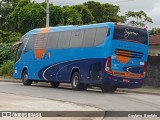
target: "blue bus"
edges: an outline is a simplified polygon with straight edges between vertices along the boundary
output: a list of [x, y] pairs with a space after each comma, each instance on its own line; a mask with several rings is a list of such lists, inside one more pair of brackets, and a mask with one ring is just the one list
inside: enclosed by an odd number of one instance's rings
[[53, 87], [57, 87], [62, 83], [71, 83], [73, 89], [78, 90], [86, 90], [88, 86], [99, 86], [103, 92], [114, 92], [118, 88], [138, 88], [142, 86], [145, 77], [146, 71], [148, 54], [149, 42], [149, 35], [148, 30], [132, 26], [113, 23], [108, 21], [107, 23], [91, 24], [90, 25], [76, 26], [72, 25], [66, 26], [51, 27], [34, 29], [25, 34], [18, 43], [14, 44], [19, 46], [17, 48], [16, 62], [14, 66], [14, 78], [21, 79], [24, 85], [31, 85], [33, 81], [36, 82], [50, 82]]

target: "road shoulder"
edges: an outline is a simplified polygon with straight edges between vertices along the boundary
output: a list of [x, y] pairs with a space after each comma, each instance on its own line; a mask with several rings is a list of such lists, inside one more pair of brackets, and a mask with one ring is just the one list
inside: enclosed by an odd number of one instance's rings
[[[160, 96], [160, 89], [158, 86], [157, 88], [149, 86], [143, 86], [142, 88], [130, 89], [126, 89], [118, 88], [117, 91], [120, 92], [122, 92], [135, 93], [142, 94], [157, 95]], [[21, 80], [20, 79], [16, 79], [6, 78], [0, 77], [0, 82], [12, 82], [21, 83]], [[62, 85], [64, 86], [67, 84]]]

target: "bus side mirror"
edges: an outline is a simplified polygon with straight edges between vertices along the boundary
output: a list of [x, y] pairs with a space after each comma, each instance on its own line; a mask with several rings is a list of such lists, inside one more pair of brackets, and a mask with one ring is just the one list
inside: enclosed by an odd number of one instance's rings
[[20, 41], [18, 42], [17, 42], [12, 45], [12, 49], [15, 50], [16, 50], [16, 48], [24, 42]]

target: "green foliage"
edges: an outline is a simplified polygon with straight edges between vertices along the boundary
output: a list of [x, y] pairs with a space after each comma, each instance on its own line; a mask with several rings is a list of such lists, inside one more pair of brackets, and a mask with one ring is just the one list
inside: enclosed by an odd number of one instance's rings
[[0, 65], [4, 62], [8, 60], [14, 60], [15, 56], [15, 54], [12, 49], [12, 45], [9, 43], [0, 43]]
[[4, 34], [0, 34], [4, 37], [2, 37], [2, 41], [0, 42], [7, 43], [13, 43], [19, 41], [21, 37], [21, 34], [16, 32], [4, 32]]
[[136, 19], [137, 20], [133, 20], [128, 23], [130, 23], [134, 25], [138, 25], [144, 27], [145, 27], [148, 22], [153, 23], [152, 19], [149, 17], [147, 15], [144, 11], [140, 11], [136, 12], [132, 11], [128, 11], [126, 14], [126, 17], [129, 18], [131, 17]]
[[97, 23], [104, 22], [123, 22], [123, 21], [122, 17], [118, 15], [119, 10], [120, 10], [119, 6], [114, 5], [106, 3], [107, 4], [102, 4], [98, 2], [90, 1], [86, 3], [83, 4], [89, 7], [87, 8], [91, 9], [90, 10], [94, 18], [94, 19]]
[[14, 10], [8, 17], [8, 23], [10, 24], [9, 29], [13, 30], [11, 31], [21, 32], [23, 34], [32, 29], [39, 27], [45, 27], [45, 11], [41, 8], [40, 8], [38, 4], [31, 3], [27, 0], [22, 0], [22, 1], [18, 3], [18, 4]]
[[62, 18], [63, 16], [63, 12], [61, 8], [62, 7], [50, 5], [50, 26], [56, 26], [61, 23]]
[[62, 9], [63, 11], [63, 21], [62, 21], [64, 25], [68, 25], [72, 24], [73, 25], [82, 24], [82, 17], [81, 19], [82, 15], [79, 13], [77, 13], [79, 12], [71, 7], [66, 6]]
[[0, 75], [3, 76], [12, 76], [13, 72], [13, 68], [14, 62], [10, 60], [9, 60], [5, 62], [1, 65], [0, 70]]
[[[27, 1], [29, 0], [23, 0], [18, 4], [14, 10], [8, 17], [8, 23], [10, 24], [9, 29], [13, 30], [11, 31], [22, 32], [20, 33], [24, 34], [32, 29], [37, 28], [45, 27], [46, 21], [46, 12], [40, 6], [40, 5], [43, 6], [45, 9], [45, 3], [38, 4], [36, 3], [31, 3]], [[58, 6], [56, 6], [50, 5], [50, 25], [53, 26], [57, 26], [60, 22], [62, 18], [63, 15], [62, 8], [61, 8]], [[25, 5], [21, 3], [25, 2]]]
[[[50, 4], [50, 26], [64, 25], [68, 25], [70, 24], [74, 25], [78, 24], [82, 24], [97, 23], [110, 21], [115, 22], [122, 22], [124, 21], [123, 17], [118, 15], [119, 10], [120, 10], [119, 6], [114, 5], [110, 4], [102, 4], [98, 2], [90, 1], [81, 5], [65, 6], [61, 7]], [[20, 0], [17, 4], [13, 11], [7, 16], [7, 20], [8, 27], [7, 25], [8, 30], [22, 33], [23, 34], [27, 32], [32, 29], [37, 28], [45, 27], [46, 21], [46, 15], [45, 10], [40, 7], [41, 4], [45, 9], [46, 7], [46, 3], [41, 3], [40, 5], [34, 2], [30, 2], [30, 0]]]
[[[153, 22], [151, 18], [150, 19], [144, 11], [135, 12], [131, 11], [130, 11], [126, 13], [126, 16], [119, 16], [118, 13], [120, 10], [119, 6], [114, 5], [108, 3], [102, 4], [99, 2], [91, 1], [89, 1], [85, 3], [80, 5], [66, 6], [61, 7], [59, 6], [55, 6], [52, 4], [50, 4], [50, 26], [64, 25], [73, 24], [73, 25], [78, 24], [101, 23], [99, 22], [124, 22], [126, 21], [126, 17], [128, 18], [132, 17], [136, 18], [136, 21], [131, 21], [130, 23], [134, 24], [138, 24], [142, 26], [144, 26], [149, 22]], [[0, 5], [0, 15], [1, 13], [0, 22], [0, 29], [5, 30], [17, 32], [19, 32], [23, 34], [27, 32], [32, 29], [37, 28], [45, 27], [46, 21], [46, 15], [45, 10], [40, 7], [41, 4], [45, 9], [46, 7], [46, 2], [38, 4], [30, 1], [31, 0], [9, 0], [9, 2], [4, 1], [6, 0], [1, 0]], [[0, 42], [2, 42], [3, 38], [3, 37], [0, 36]], [[138, 21], [141, 20], [143, 21]]]
[[160, 33], [160, 28], [154, 28], [148, 32], [150, 32], [150, 35], [152, 35]]
[[118, 19], [120, 19], [118, 15], [119, 10], [120, 10], [119, 6], [113, 5], [106, 3], [107, 4], [103, 4], [102, 6], [104, 10], [103, 14], [105, 15], [103, 15], [105, 20], [108, 21], [116, 22], [121, 21]]
[[88, 6], [88, 7], [92, 13], [94, 17], [94, 20], [99, 23], [99, 22], [103, 22], [103, 14], [104, 10], [102, 6], [99, 2], [89, 1], [86, 3], [83, 4], [87, 6]]
[[3, 43], [1, 42], [6, 43], [11, 43], [19, 41], [21, 37], [21, 34], [16, 32], [8, 32], [0, 30], [0, 43]]
[[94, 19], [93, 15], [92, 14], [88, 8], [87, 6], [83, 6], [80, 12], [82, 14], [82, 18], [83, 24], [85, 24], [92, 23]]
[[84, 24], [86, 24], [93, 23], [94, 19], [94, 18], [92, 14], [88, 7], [89, 6], [83, 5], [74, 5], [76, 6], [72, 6], [72, 8], [78, 11], [82, 16], [83, 25]]
[[16, 32], [8, 32], [8, 35], [5, 37], [5, 41], [2, 41], [8, 43], [13, 43], [19, 41], [21, 37], [21, 34]]
[[0, 16], [1, 14], [0, 21], [0, 29], [7, 30], [7, 29], [9, 25], [7, 21], [7, 16], [13, 11], [15, 7], [18, 3], [20, 0], [11, 0], [5, 1], [7, 0], [1, 0], [0, 3]]

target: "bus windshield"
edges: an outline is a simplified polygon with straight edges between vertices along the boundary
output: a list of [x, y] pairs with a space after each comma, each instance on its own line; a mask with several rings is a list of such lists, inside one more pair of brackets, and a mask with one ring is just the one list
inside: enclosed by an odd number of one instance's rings
[[148, 43], [148, 35], [147, 30], [146, 30], [139, 28], [129, 26], [119, 25], [115, 25], [114, 32], [114, 34], [113, 39], [116, 40], [121, 40], [130, 42], [134, 42], [147, 45]]

